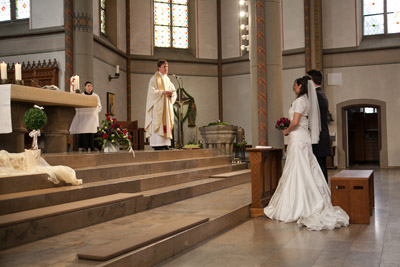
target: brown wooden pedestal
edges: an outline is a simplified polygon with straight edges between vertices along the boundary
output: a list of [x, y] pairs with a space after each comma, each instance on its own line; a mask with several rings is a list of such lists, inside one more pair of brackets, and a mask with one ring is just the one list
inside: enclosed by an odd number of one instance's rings
[[282, 173], [282, 148], [273, 148], [259, 149], [252, 148], [248, 149], [251, 168], [251, 178], [252, 200], [252, 204], [250, 210], [250, 216], [255, 217], [264, 216], [264, 208], [269, 202], [276, 189]]

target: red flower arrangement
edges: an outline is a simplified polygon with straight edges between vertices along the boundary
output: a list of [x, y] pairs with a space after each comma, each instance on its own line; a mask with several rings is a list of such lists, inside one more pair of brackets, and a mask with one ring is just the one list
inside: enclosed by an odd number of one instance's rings
[[284, 117], [283, 117], [278, 120], [277, 121], [276, 125], [275, 126], [276, 129], [281, 130], [285, 129], [285, 128], [289, 127], [290, 123], [290, 120], [288, 118]]
[[120, 123], [118, 123], [116, 118], [110, 117], [109, 113], [105, 113], [106, 118], [101, 122], [102, 126], [98, 130], [98, 137], [95, 139], [101, 143], [103, 147], [110, 145], [119, 145], [125, 148], [131, 149], [131, 143], [132, 137], [126, 129], [122, 129]]

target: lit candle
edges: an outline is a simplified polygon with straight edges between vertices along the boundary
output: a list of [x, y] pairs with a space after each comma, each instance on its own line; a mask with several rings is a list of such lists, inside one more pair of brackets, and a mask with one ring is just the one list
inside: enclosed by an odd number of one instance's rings
[[79, 90], [80, 88], [79, 80], [79, 76], [77, 74], [75, 77], [75, 82], [74, 86], [75, 90]]
[[70, 79], [70, 92], [74, 93], [72, 92], [74, 92], [75, 76], [72, 76]]
[[116, 74], [119, 74], [119, 65], [116, 65]]
[[6, 80], [7, 80], [7, 65], [4, 61], [0, 64], [1, 68], [1, 79]]
[[15, 65], [15, 79], [16, 81], [20, 81], [21, 79], [21, 64], [17, 63]]

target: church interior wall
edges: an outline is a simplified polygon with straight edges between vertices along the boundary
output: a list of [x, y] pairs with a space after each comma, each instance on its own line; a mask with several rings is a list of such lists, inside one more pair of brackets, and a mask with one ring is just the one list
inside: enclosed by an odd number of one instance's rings
[[200, 1], [196, 0], [196, 29], [197, 37], [196, 35], [197, 43], [197, 52], [196, 57], [200, 58], [211, 59], [217, 59], [218, 54], [217, 35], [217, 9], [216, 0], [204, 0]]
[[99, 115], [99, 122], [105, 118], [104, 114], [107, 112], [107, 92], [115, 94], [115, 117], [119, 120], [123, 121], [127, 120], [127, 112], [126, 114], [127, 106], [127, 93], [125, 89], [126, 87], [126, 72], [120, 67], [120, 78], [109, 81], [108, 74], [114, 76], [115, 70], [115, 65], [104, 61], [99, 59], [95, 57], [93, 60], [94, 67], [93, 68], [94, 76], [95, 78], [93, 82], [93, 89], [99, 96], [101, 100], [102, 107], [103, 107], [101, 112]]
[[100, 23], [99, 25], [100, 17], [100, 13], [99, 0], [92, 0], [93, 5], [92, 9], [93, 15], [92, 13], [93, 23], [93, 35], [98, 36], [99, 38], [100, 34]]
[[241, 56], [241, 48], [240, 50], [241, 42], [241, 38], [239, 14], [240, 10], [239, 5], [239, 1], [232, 2], [231, 0], [221, 0], [221, 24], [222, 58], [224, 59], [231, 58], [235, 58]]
[[282, 24], [282, 48], [284, 51], [289, 50], [304, 48], [305, 44], [304, 29], [304, 1], [294, 0], [286, 0], [281, 2]]
[[130, 11], [131, 43], [131, 54], [138, 55], [153, 55], [153, 47], [152, 43], [153, 37], [152, 6], [151, 1], [131, 0]]
[[228, 122], [230, 124], [242, 127], [245, 132], [245, 138], [248, 144], [252, 144], [252, 136], [251, 131], [252, 127], [250, 117], [251, 119], [251, 110], [250, 87], [250, 73], [247, 74], [228, 76], [223, 77], [223, 100], [224, 122]]
[[[34, 29], [59, 26], [64, 26], [64, 0], [31, 0], [31, 28]], [[46, 11], [47, 15], [43, 15], [44, 10]]]
[[324, 49], [348, 47], [355, 47], [358, 45], [359, 31], [359, 21], [357, 5], [358, 0], [324, 0], [322, 4], [322, 15], [323, 21], [322, 25], [323, 29], [323, 45]]
[[397, 134], [400, 130], [400, 123], [398, 119], [400, 100], [398, 89], [395, 85], [398, 83], [398, 73], [400, 73], [400, 63], [395, 64], [384, 64], [347, 67], [329, 68], [325, 69], [325, 79], [328, 73], [341, 74], [342, 80], [340, 85], [332, 86], [326, 85], [327, 81], [325, 81], [325, 91], [329, 100], [330, 108], [329, 108], [335, 122], [330, 124], [330, 132], [337, 132], [337, 128], [342, 126], [337, 124], [336, 104], [346, 101], [356, 99], [374, 99], [386, 102], [386, 114], [388, 127], [387, 132], [388, 156], [388, 163], [389, 167], [394, 166], [400, 166], [400, 158], [397, 156], [400, 152], [400, 141]]

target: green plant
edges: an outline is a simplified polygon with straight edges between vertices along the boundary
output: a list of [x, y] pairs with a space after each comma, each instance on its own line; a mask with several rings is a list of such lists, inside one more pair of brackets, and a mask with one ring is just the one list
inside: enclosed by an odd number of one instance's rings
[[212, 122], [208, 124], [208, 126], [217, 125], [230, 125], [228, 123], [224, 122]]
[[32, 108], [25, 112], [24, 117], [24, 123], [26, 127], [30, 130], [37, 130], [41, 129], [46, 125], [47, 121], [47, 117], [44, 111], [40, 109], [36, 108]]
[[243, 142], [233, 144], [238, 147], [243, 147], [247, 145], [247, 142], [245, 141], [241, 141]]

